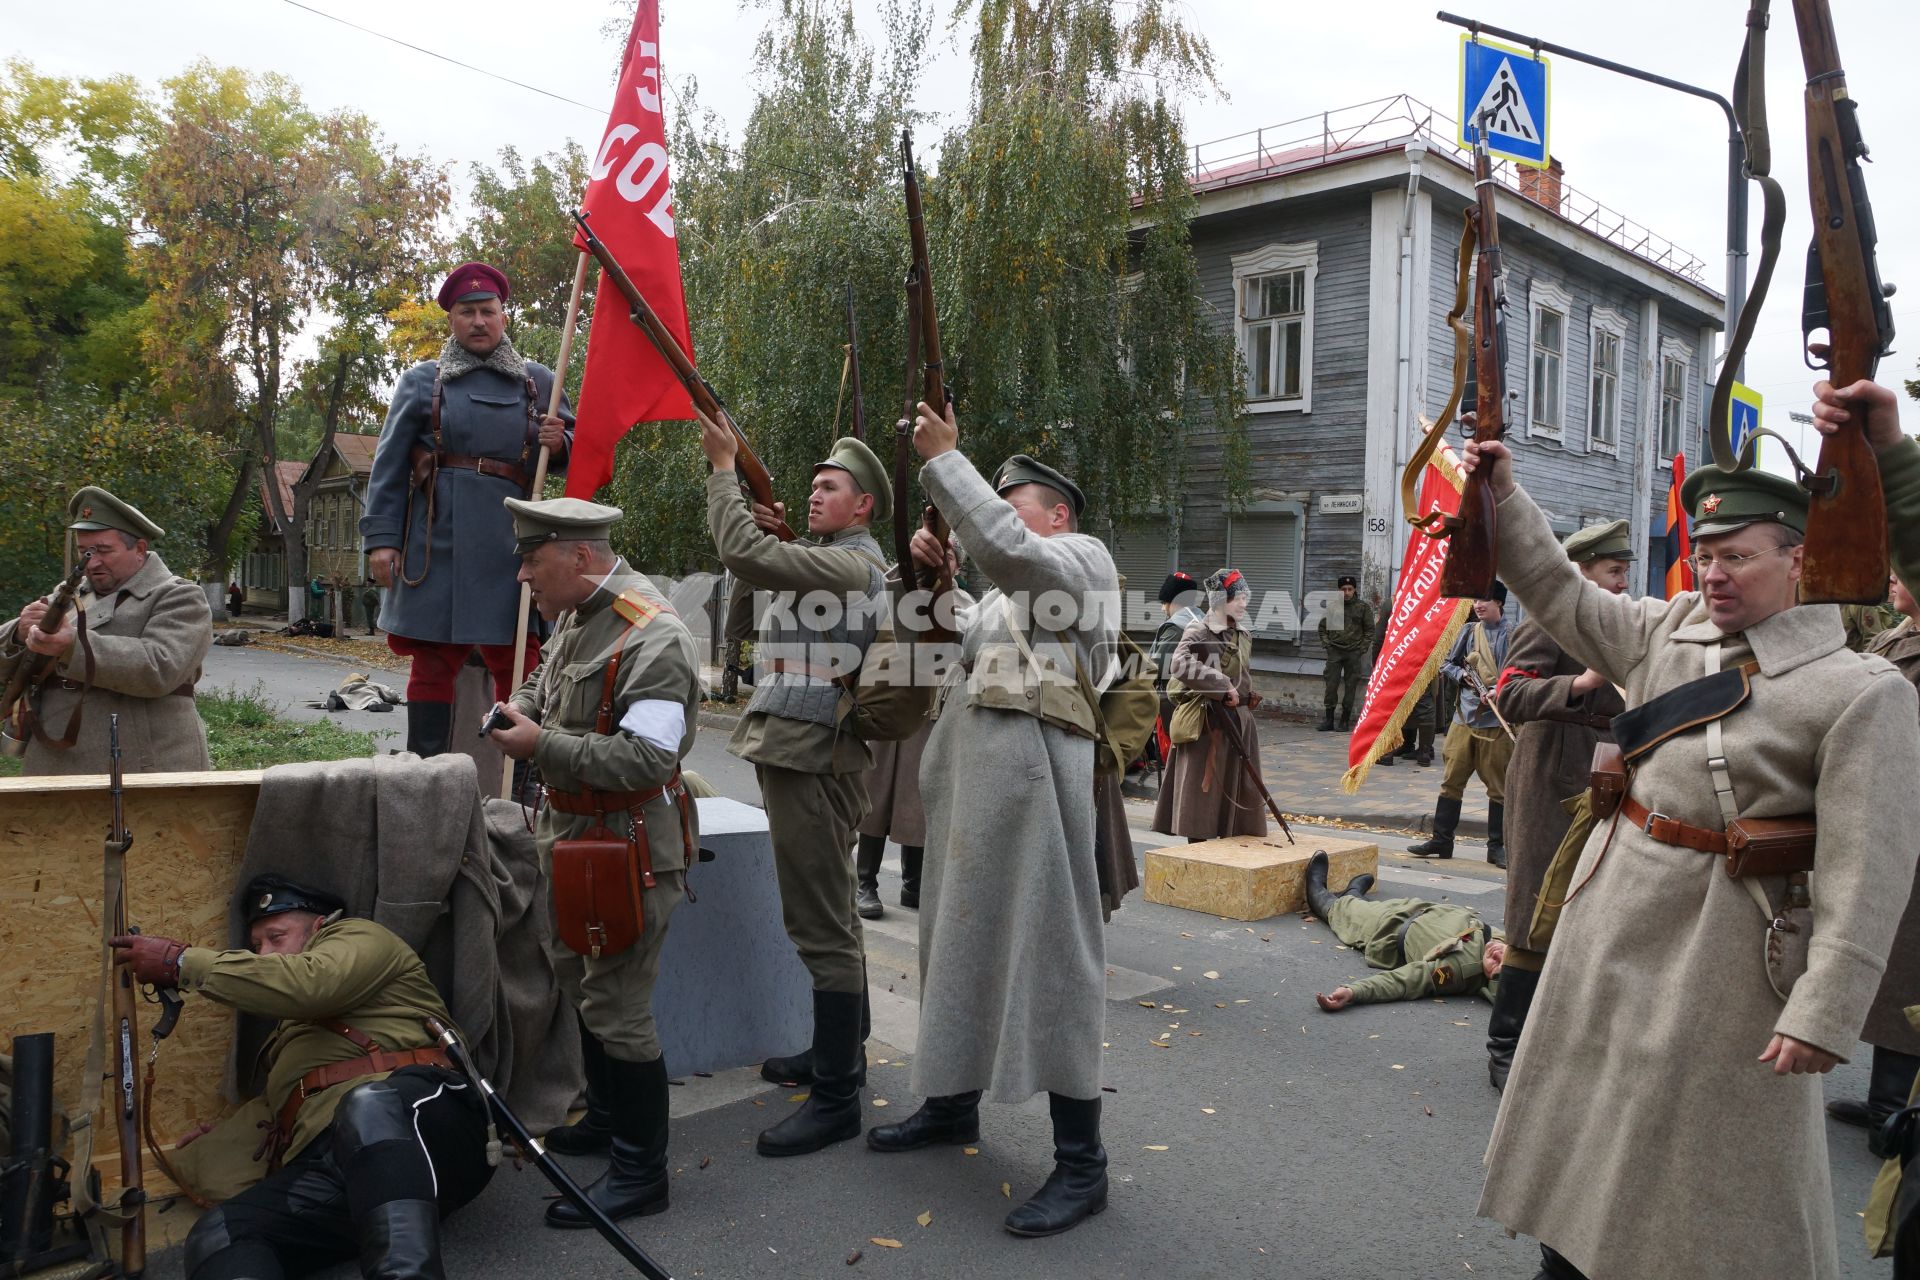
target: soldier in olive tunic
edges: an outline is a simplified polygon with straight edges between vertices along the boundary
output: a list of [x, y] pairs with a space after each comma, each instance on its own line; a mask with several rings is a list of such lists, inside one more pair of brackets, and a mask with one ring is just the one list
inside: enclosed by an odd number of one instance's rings
[[[123, 768], [128, 772], [193, 771], [211, 769], [206, 732], [192, 696], [212, 640], [211, 612], [202, 588], [174, 574], [148, 544], [164, 532], [138, 509], [102, 489], [88, 485], [74, 494], [68, 508], [77, 553], [86, 557], [85, 577], [76, 597], [76, 609], [84, 614], [84, 637], [72, 611], [50, 635], [38, 629], [49, 607], [44, 599], [29, 603], [16, 619], [0, 625], [0, 670], [25, 651], [58, 658], [53, 674], [32, 698], [38, 723], [26, 747], [23, 771], [27, 776], [106, 773], [110, 715], [119, 714]], [[73, 743], [61, 747], [72, 726]]]
[[[731, 431], [703, 419], [702, 446], [713, 468], [707, 482], [709, 519], [719, 559], [746, 586], [776, 593], [759, 629], [754, 691], [729, 745], [730, 752], [754, 764], [769, 821], [785, 926], [812, 978], [814, 1027], [806, 1068], [814, 1085], [804, 1105], [758, 1137], [757, 1150], [765, 1156], [801, 1155], [859, 1135], [867, 1021], [865, 955], [855, 904], [857, 885], [850, 849], [869, 804], [864, 776], [873, 754], [843, 723], [851, 700], [843, 685], [853, 679], [885, 613], [884, 556], [869, 527], [892, 513], [888, 474], [864, 442], [843, 437], [813, 470], [808, 526], [820, 542], [783, 542], [757, 525], [734, 470], [736, 443]], [[764, 1073], [774, 1078], [798, 1065], [785, 1059], [768, 1062]]]
[[439, 1219], [476, 1197], [490, 1179], [486, 1103], [451, 1065], [424, 1023], [429, 1016], [451, 1027], [451, 1019], [421, 960], [397, 935], [371, 920], [347, 917], [338, 897], [268, 874], [254, 879], [243, 892], [251, 949], [216, 951], [156, 935], [118, 935], [111, 942], [140, 983], [198, 994], [243, 1012], [281, 1020], [263, 1048], [264, 1091], [217, 1125], [202, 1125], [181, 1139], [173, 1159], [185, 1183], [222, 1202], [201, 1218], [186, 1237], [184, 1264], [188, 1280], [277, 1280], [357, 1257], [364, 1275], [389, 1280], [438, 1280], [442, 1275]]
[[1370, 900], [1364, 896], [1374, 883], [1371, 875], [1359, 875], [1338, 895], [1328, 890], [1329, 858], [1317, 851], [1309, 862], [1305, 881], [1308, 905], [1343, 942], [1361, 953], [1369, 966], [1386, 971], [1315, 997], [1322, 1010], [1334, 1013], [1350, 1004], [1413, 1000], [1427, 997], [1478, 994], [1493, 1000], [1507, 951], [1501, 932], [1485, 923], [1469, 906], [1410, 898]]
[[[651, 997], [670, 918], [685, 895], [685, 867], [697, 841], [696, 814], [679, 767], [693, 743], [699, 698], [698, 653], [689, 631], [651, 581], [613, 554], [606, 540], [622, 513], [616, 508], [564, 498], [539, 502], [508, 499], [525, 580], [543, 617], [559, 623], [540, 666], [502, 708], [510, 724], [490, 735], [508, 757], [536, 762], [546, 790], [535, 841], [550, 883], [555, 842], [578, 837], [601, 819], [621, 837], [642, 823], [643, 932], [634, 944], [613, 955], [581, 956], [554, 944], [555, 972], [581, 1019], [592, 1110], [571, 1138], [599, 1137], [612, 1150], [609, 1169], [587, 1192], [611, 1217], [658, 1213], [668, 1208], [668, 1080], [651, 1011]], [[561, 1228], [590, 1228], [590, 1219], [561, 1199], [547, 1208], [547, 1224]], [[609, 662], [615, 664], [607, 732], [597, 732]], [[602, 1144], [575, 1140], [560, 1149], [581, 1152]]]
[[[1339, 625], [1331, 625], [1324, 615], [1318, 623], [1318, 637], [1327, 654], [1324, 666], [1324, 715], [1317, 728], [1321, 731], [1347, 731], [1352, 727], [1355, 705], [1367, 673], [1367, 652], [1373, 639], [1374, 611], [1370, 604], [1358, 598], [1358, 580], [1350, 574], [1337, 579], [1342, 601], [1338, 611]], [[1339, 712], [1336, 723], [1336, 704]]]
[[392, 651], [411, 660], [407, 688], [408, 750], [426, 757], [449, 749], [456, 676], [476, 646], [494, 678], [497, 698], [505, 699], [538, 661], [539, 645], [529, 639], [525, 668], [512, 671], [519, 598], [510, 519], [501, 504], [503, 497], [528, 497], [540, 446], [550, 448], [549, 473], [564, 470], [571, 442], [572, 412], [563, 394], [558, 415], [546, 415], [555, 374], [520, 355], [505, 334], [506, 276], [490, 265], [469, 262], [453, 269], [436, 297], [447, 314], [450, 335], [438, 356], [401, 374], [373, 458], [360, 530], [371, 576], [388, 591], [378, 619]]

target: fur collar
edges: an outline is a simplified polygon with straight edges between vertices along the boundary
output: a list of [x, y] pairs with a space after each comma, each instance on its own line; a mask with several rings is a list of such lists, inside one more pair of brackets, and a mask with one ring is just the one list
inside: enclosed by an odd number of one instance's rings
[[508, 376], [517, 382], [526, 379], [528, 372], [526, 362], [513, 347], [510, 338], [503, 337], [499, 345], [484, 359], [477, 357], [451, 337], [446, 340], [438, 358], [438, 370], [442, 381], [452, 381], [481, 368], [490, 369]]

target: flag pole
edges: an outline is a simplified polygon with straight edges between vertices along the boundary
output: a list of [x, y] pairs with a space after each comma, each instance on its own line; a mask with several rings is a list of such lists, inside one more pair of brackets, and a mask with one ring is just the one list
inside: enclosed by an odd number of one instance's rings
[[[579, 254], [572, 285], [546, 416], [557, 415], [570, 360], [574, 334], [590, 256], [582, 249]], [[530, 584], [521, 582], [514, 645], [513, 672], [516, 685], [523, 680], [531, 606]], [[541, 444], [528, 497], [538, 501], [543, 492], [550, 455], [549, 447]], [[512, 791], [512, 777], [515, 761], [510, 757], [503, 757], [500, 794], [503, 798], [516, 799]]]

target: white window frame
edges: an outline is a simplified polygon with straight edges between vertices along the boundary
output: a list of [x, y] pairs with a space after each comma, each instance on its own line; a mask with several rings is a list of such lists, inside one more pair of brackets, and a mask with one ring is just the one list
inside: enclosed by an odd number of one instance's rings
[[[1673, 454], [1684, 450], [1686, 441], [1688, 389], [1692, 380], [1693, 352], [1682, 342], [1669, 336], [1662, 336], [1659, 343], [1660, 360], [1656, 382], [1656, 405], [1653, 417], [1656, 464], [1658, 468], [1670, 471]], [[1667, 448], [1664, 417], [1666, 398], [1666, 368], [1669, 361], [1681, 365], [1681, 387], [1680, 406], [1675, 429], [1676, 440], [1672, 449]]]
[[1302, 271], [1302, 303], [1299, 396], [1290, 398], [1247, 399], [1245, 410], [1252, 413], [1283, 412], [1310, 413], [1312, 396], [1314, 319], [1318, 257], [1318, 241], [1294, 243], [1272, 243], [1247, 253], [1232, 255], [1235, 344], [1250, 373], [1255, 366], [1248, 354], [1247, 323], [1244, 319], [1244, 293], [1247, 282], [1255, 278], [1295, 270]]
[[[1568, 340], [1572, 311], [1572, 296], [1552, 282], [1536, 278], [1529, 285], [1529, 322], [1526, 367], [1527, 384], [1525, 402], [1527, 434], [1558, 441], [1564, 439], [1569, 407], [1566, 392], [1569, 357]], [[1560, 422], [1555, 424], [1542, 424], [1536, 421], [1534, 411], [1538, 389], [1534, 384], [1537, 345], [1539, 340], [1540, 320], [1543, 310], [1552, 310], [1560, 319], [1560, 346], [1557, 365], [1558, 370], [1555, 390]]]
[[[1624, 419], [1625, 357], [1628, 323], [1625, 317], [1607, 308], [1595, 305], [1590, 316], [1588, 381], [1587, 446], [1589, 451], [1618, 456], [1622, 423]], [[1611, 373], [1614, 381], [1613, 410], [1610, 426], [1612, 437], [1610, 441], [1597, 440], [1593, 433], [1594, 410], [1593, 381], [1599, 372], [1598, 355], [1602, 333], [1611, 337], [1616, 341], [1617, 363]]]

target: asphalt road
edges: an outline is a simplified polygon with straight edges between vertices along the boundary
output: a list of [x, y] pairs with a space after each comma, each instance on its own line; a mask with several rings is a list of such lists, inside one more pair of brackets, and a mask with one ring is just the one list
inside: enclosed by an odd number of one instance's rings
[[[789, 1111], [792, 1095], [742, 1071], [726, 1081], [694, 1081], [675, 1099], [673, 1210], [629, 1224], [635, 1237], [678, 1276], [1044, 1277], [1285, 1276], [1292, 1280], [1375, 1280], [1380, 1277], [1533, 1276], [1535, 1247], [1474, 1216], [1483, 1154], [1499, 1098], [1486, 1082], [1484, 1040], [1489, 1005], [1477, 998], [1357, 1007], [1330, 1017], [1310, 997], [1366, 971], [1322, 925], [1287, 916], [1247, 925], [1146, 903], [1135, 893], [1109, 927], [1105, 1135], [1113, 1187], [1106, 1215], [1055, 1240], [1019, 1241], [999, 1230], [1010, 1204], [1035, 1189], [1051, 1168], [1044, 1098], [1015, 1108], [985, 1106], [977, 1156], [952, 1147], [884, 1157], [851, 1142], [809, 1157], [774, 1161], [753, 1154], [754, 1135]], [[449, 1276], [614, 1278], [632, 1273], [595, 1235], [547, 1231], [538, 1219], [549, 1190], [536, 1171], [501, 1170], [481, 1199], [450, 1220], [445, 1233]], [[875, 1010], [867, 1123], [897, 1120], [919, 1102], [905, 1090], [917, 991], [914, 913], [893, 906], [867, 929]], [[1467, 900], [1497, 921], [1503, 884], [1469, 841], [1444, 872], [1404, 857], [1404, 840], [1381, 836], [1383, 891]], [[1876, 1168], [1858, 1132], [1831, 1125], [1829, 1136], [1843, 1276], [1890, 1276], [1890, 1265], [1867, 1260], [1857, 1217]], [[213, 683], [258, 683], [276, 701], [318, 696], [346, 667], [245, 648], [215, 651], [207, 675]], [[729, 795], [756, 802], [751, 772], [708, 732], [689, 762]], [[1864, 1054], [1828, 1077], [1829, 1096], [1865, 1092]], [[897, 899], [897, 865], [890, 860], [882, 878], [883, 898]], [[1136, 843], [1160, 844], [1135, 806]], [[154, 1276], [178, 1275], [178, 1251], [155, 1262]], [[597, 1172], [595, 1160], [574, 1162], [583, 1181]]]

